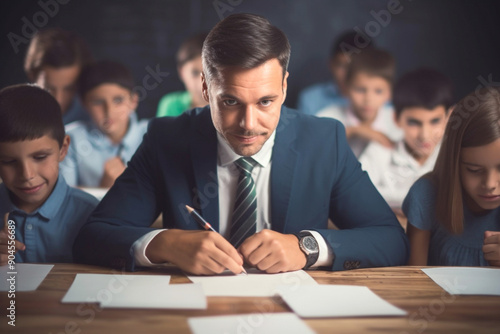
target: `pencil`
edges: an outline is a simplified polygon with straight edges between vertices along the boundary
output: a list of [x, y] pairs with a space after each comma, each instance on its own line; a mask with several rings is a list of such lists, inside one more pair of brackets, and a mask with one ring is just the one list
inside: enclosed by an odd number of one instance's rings
[[[187, 205], [185, 206], [188, 212], [194, 219], [198, 224], [206, 230], [210, 230], [216, 233], [218, 233], [218, 232], [214, 230], [210, 223], [209, 223], [195, 210], [191, 207]], [[242, 273], [247, 274], [246, 270], [241, 266]]]

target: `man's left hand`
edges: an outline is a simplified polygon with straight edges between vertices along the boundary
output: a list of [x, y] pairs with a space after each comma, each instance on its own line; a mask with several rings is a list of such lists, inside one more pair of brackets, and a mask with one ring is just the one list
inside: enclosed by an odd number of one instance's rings
[[245, 240], [238, 249], [243, 256], [246, 262], [268, 273], [288, 272], [301, 269], [306, 265], [306, 255], [300, 250], [298, 239], [294, 234], [282, 234], [268, 229], [264, 229]]

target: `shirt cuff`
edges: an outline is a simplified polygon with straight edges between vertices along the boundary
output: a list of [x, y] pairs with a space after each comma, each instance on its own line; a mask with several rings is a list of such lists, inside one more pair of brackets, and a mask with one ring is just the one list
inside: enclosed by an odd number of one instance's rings
[[318, 260], [309, 268], [327, 267], [331, 267], [333, 264], [334, 256], [333, 251], [329, 245], [318, 231], [306, 230], [302, 231], [303, 232], [309, 232], [315, 238], [318, 245], [319, 251]]
[[146, 234], [134, 242], [132, 248], [134, 256], [135, 264], [142, 267], [149, 267], [156, 266], [159, 264], [152, 263], [147, 257], [145, 253], [147, 247], [151, 241], [155, 236], [161, 232], [167, 229], [157, 229]]

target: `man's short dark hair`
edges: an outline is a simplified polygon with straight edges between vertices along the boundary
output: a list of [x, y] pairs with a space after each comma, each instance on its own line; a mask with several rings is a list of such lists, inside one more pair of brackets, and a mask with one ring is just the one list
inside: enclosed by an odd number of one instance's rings
[[52, 28], [38, 31], [31, 41], [25, 59], [24, 68], [27, 76], [32, 82], [36, 81], [44, 66], [49, 66], [57, 69], [77, 65], [84, 66], [93, 59], [87, 45], [84, 40], [80, 38], [77, 34], [57, 28]]
[[92, 63], [83, 68], [79, 80], [79, 93], [82, 99], [84, 99], [86, 94], [91, 90], [102, 84], [116, 84], [130, 91], [132, 91], [134, 87], [134, 80], [132, 74], [126, 66], [118, 62], [107, 60]]
[[0, 142], [12, 142], [37, 139], [47, 135], [54, 139], [62, 146], [65, 135], [61, 109], [58, 103], [52, 95], [38, 86], [30, 84], [21, 84], [3, 88], [0, 92]]
[[233, 14], [218, 23], [210, 32], [205, 40], [203, 47], [202, 55], [204, 74], [208, 82], [225, 67], [238, 67], [246, 69], [256, 68], [269, 60], [277, 58], [283, 70], [283, 77], [285, 76], [290, 58], [290, 45], [286, 36], [281, 30], [274, 26], [265, 18], [254, 14]]
[[453, 105], [453, 85], [451, 81], [447, 76], [440, 72], [429, 68], [422, 68], [409, 72], [400, 78], [394, 88], [393, 100], [394, 108], [398, 118], [404, 109], [414, 107], [421, 107], [430, 110], [442, 105], [447, 111]]
[[395, 61], [392, 55], [386, 51], [374, 48], [363, 49], [359, 54], [352, 55], [352, 59], [347, 71], [345, 81], [349, 84], [356, 75], [360, 73], [364, 73], [371, 76], [380, 77], [386, 80], [391, 86], [393, 83], [395, 72]]
[[177, 66], [180, 68], [181, 67], [188, 62], [201, 56], [203, 47], [204, 40], [206, 39], [207, 35], [206, 33], [202, 33], [191, 36], [183, 41], [177, 52], [176, 57]]

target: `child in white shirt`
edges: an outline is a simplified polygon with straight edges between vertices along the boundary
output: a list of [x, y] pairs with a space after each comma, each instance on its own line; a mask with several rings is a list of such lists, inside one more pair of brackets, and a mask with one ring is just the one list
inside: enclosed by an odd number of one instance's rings
[[386, 147], [392, 148], [395, 142], [402, 138], [402, 132], [394, 122], [393, 109], [387, 105], [391, 98], [392, 85], [395, 69], [395, 63], [393, 57], [387, 52], [373, 48], [364, 50], [353, 57], [348, 69], [345, 81], [349, 102], [348, 106], [330, 106], [319, 112], [316, 116], [335, 118], [344, 124], [349, 145], [358, 158], [371, 140], [377, 142]]
[[451, 81], [443, 74], [434, 70], [422, 68], [411, 72], [403, 76], [395, 86], [393, 102], [395, 107], [395, 115], [397, 124], [404, 131], [404, 139], [397, 143], [395, 149], [389, 149], [375, 142], [369, 144], [359, 159], [363, 169], [367, 171], [373, 183], [384, 198], [396, 213], [401, 213], [400, 209], [403, 201], [413, 183], [421, 176], [431, 171], [434, 167], [453, 100], [452, 87]]

